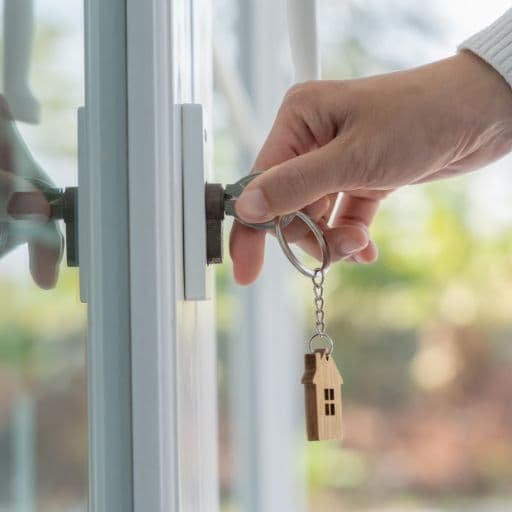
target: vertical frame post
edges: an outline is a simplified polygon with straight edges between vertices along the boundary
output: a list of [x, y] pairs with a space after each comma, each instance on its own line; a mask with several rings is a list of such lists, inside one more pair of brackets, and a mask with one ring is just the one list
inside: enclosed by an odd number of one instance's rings
[[175, 105], [173, 90], [173, 67], [175, 40], [171, 2], [166, 0], [156, 1], [127, 0], [128, 18], [128, 103], [130, 115], [129, 124], [129, 170], [131, 291], [132, 383], [134, 478], [134, 502], [136, 511], [181, 511], [179, 487], [178, 431], [176, 362], [177, 320], [176, 304], [178, 295], [183, 294], [174, 248], [180, 233], [181, 211], [175, 190], [181, 190], [181, 180], [176, 168], [177, 158], [174, 152], [179, 134], [179, 108]]
[[86, 135], [80, 142], [80, 152], [89, 167], [80, 169], [80, 199], [85, 217], [80, 219], [80, 230], [85, 230], [85, 237], [89, 242], [85, 259], [88, 264], [85, 287], [87, 291], [89, 324], [88, 335], [89, 455], [89, 507], [92, 512], [133, 512], [133, 477], [131, 364], [129, 227], [128, 204], [128, 146], [126, 44], [126, 0], [85, 0], [86, 105], [80, 118], [83, 125], [79, 132]]

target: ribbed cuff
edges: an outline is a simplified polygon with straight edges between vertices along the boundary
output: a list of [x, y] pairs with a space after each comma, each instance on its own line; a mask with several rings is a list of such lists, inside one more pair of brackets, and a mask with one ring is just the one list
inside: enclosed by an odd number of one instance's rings
[[473, 52], [497, 70], [505, 79], [512, 88], [512, 8], [488, 27], [466, 40], [459, 46], [459, 50], [467, 49]]

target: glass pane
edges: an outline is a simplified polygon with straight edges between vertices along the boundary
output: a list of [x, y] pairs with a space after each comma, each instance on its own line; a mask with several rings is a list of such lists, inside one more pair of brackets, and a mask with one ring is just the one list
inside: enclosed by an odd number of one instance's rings
[[[510, 177], [512, 159], [510, 155], [481, 172], [438, 183], [401, 190], [386, 199], [371, 232], [381, 251], [379, 261], [370, 267], [341, 263], [332, 267], [326, 286], [329, 331], [337, 341], [335, 355], [343, 376], [345, 443], [307, 443], [302, 432], [297, 443], [297, 467], [290, 466], [290, 480], [303, 470], [307, 496], [303, 510], [336, 512], [469, 511], [487, 512], [512, 510], [512, 423], [510, 411], [512, 380], [512, 311], [510, 299], [511, 284], [512, 210], [510, 206]], [[324, 79], [343, 80], [409, 68], [452, 55], [460, 43], [501, 15], [511, 4], [506, 0], [475, 2], [434, 0], [430, 2], [337, 0], [321, 0], [318, 17]], [[245, 113], [235, 93], [238, 86], [226, 70], [235, 72], [240, 82], [251, 63], [239, 56], [250, 43], [251, 28], [243, 17], [243, 5], [255, 5], [258, 0], [214, 0], [217, 53], [215, 168], [218, 181], [233, 179], [232, 169], [240, 170], [248, 148], [247, 131], [240, 129]], [[249, 432], [256, 440], [267, 433], [259, 427], [251, 430], [232, 401], [234, 364], [231, 356], [238, 341], [232, 334], [238, 299], [227, 264], [217, 272], [219, 339], [222, 512], [238, 512], [246, 509], [240, 497], [259, 503], [247, 490], [254, 483], [239, 479], [244, 460], [253, 452], [241, 452], [236, 434]], [[302, 295], [294, 292], [305, 308], [311, 308], [311, 290], [305, 281]], [[267, 366], [262, 393], [250, 402], [253, 408], [262, 409]], [[302, 339], [307, 340], [311, 310], [296, 322], [306, 322]], [[301, 431], [304, 424], [302, 409], [296, 420]], [[287, 455], [276, 449], [275, 462]], [[249, 48], [259, 59], [262, 48]], [[256, 481], [251, 489], [262, 489], [262, 481]], [[252, 108], [259, 108], [247, 89]], [[267, 77], [269, 90], [277, 77]], [[254, 373], [261, 377], [261, 368], [254, 365]], [[297, 351], [303, 351], [303, 344], [297, 341]], [[303, 495], [302, 482], [295, 493]]]
[[58, 213], [59, 189], [77, 185], [77, 134], [76, 111], [83, 102], [83, 21], [81, 0], [4, 0], [2, 14], [2, 95], [0, 99], [0, 450], [0, 511], [86, 511], [87, 487], [87, 417], [85, 363], [85, 339], [86, 309], [78, 300], [78, 270], [68, 268], [61, 241], [66, 230], [63, 221], [48, 217]]

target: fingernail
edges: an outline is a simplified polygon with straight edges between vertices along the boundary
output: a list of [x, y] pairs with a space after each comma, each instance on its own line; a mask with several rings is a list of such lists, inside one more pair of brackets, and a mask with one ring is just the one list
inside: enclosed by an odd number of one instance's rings
[[256, 188], [254, 189], [244, 191], [237, 201], [235, 206], [237, 214], [244, 220], [250, 222], [255, 222], [265, 220], [269, 212], [268, 204], [261, 189]]
[[358, 252], [364, 249], [364, 245], [358, 241], [350, 238], [343, 238], [338, 244], [336, 248], [339, 255], [342, 256], [348, 256], [353, 255]]

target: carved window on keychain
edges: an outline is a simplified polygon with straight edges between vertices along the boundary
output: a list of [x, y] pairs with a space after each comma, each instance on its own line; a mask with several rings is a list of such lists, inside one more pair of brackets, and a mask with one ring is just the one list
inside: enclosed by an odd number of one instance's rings
[[328, 416], [334, 416], [335, 414], [335, 393], [333, 388], [327, 388], [325, 389], [324, 389], [325, 411], [325, 415]]

